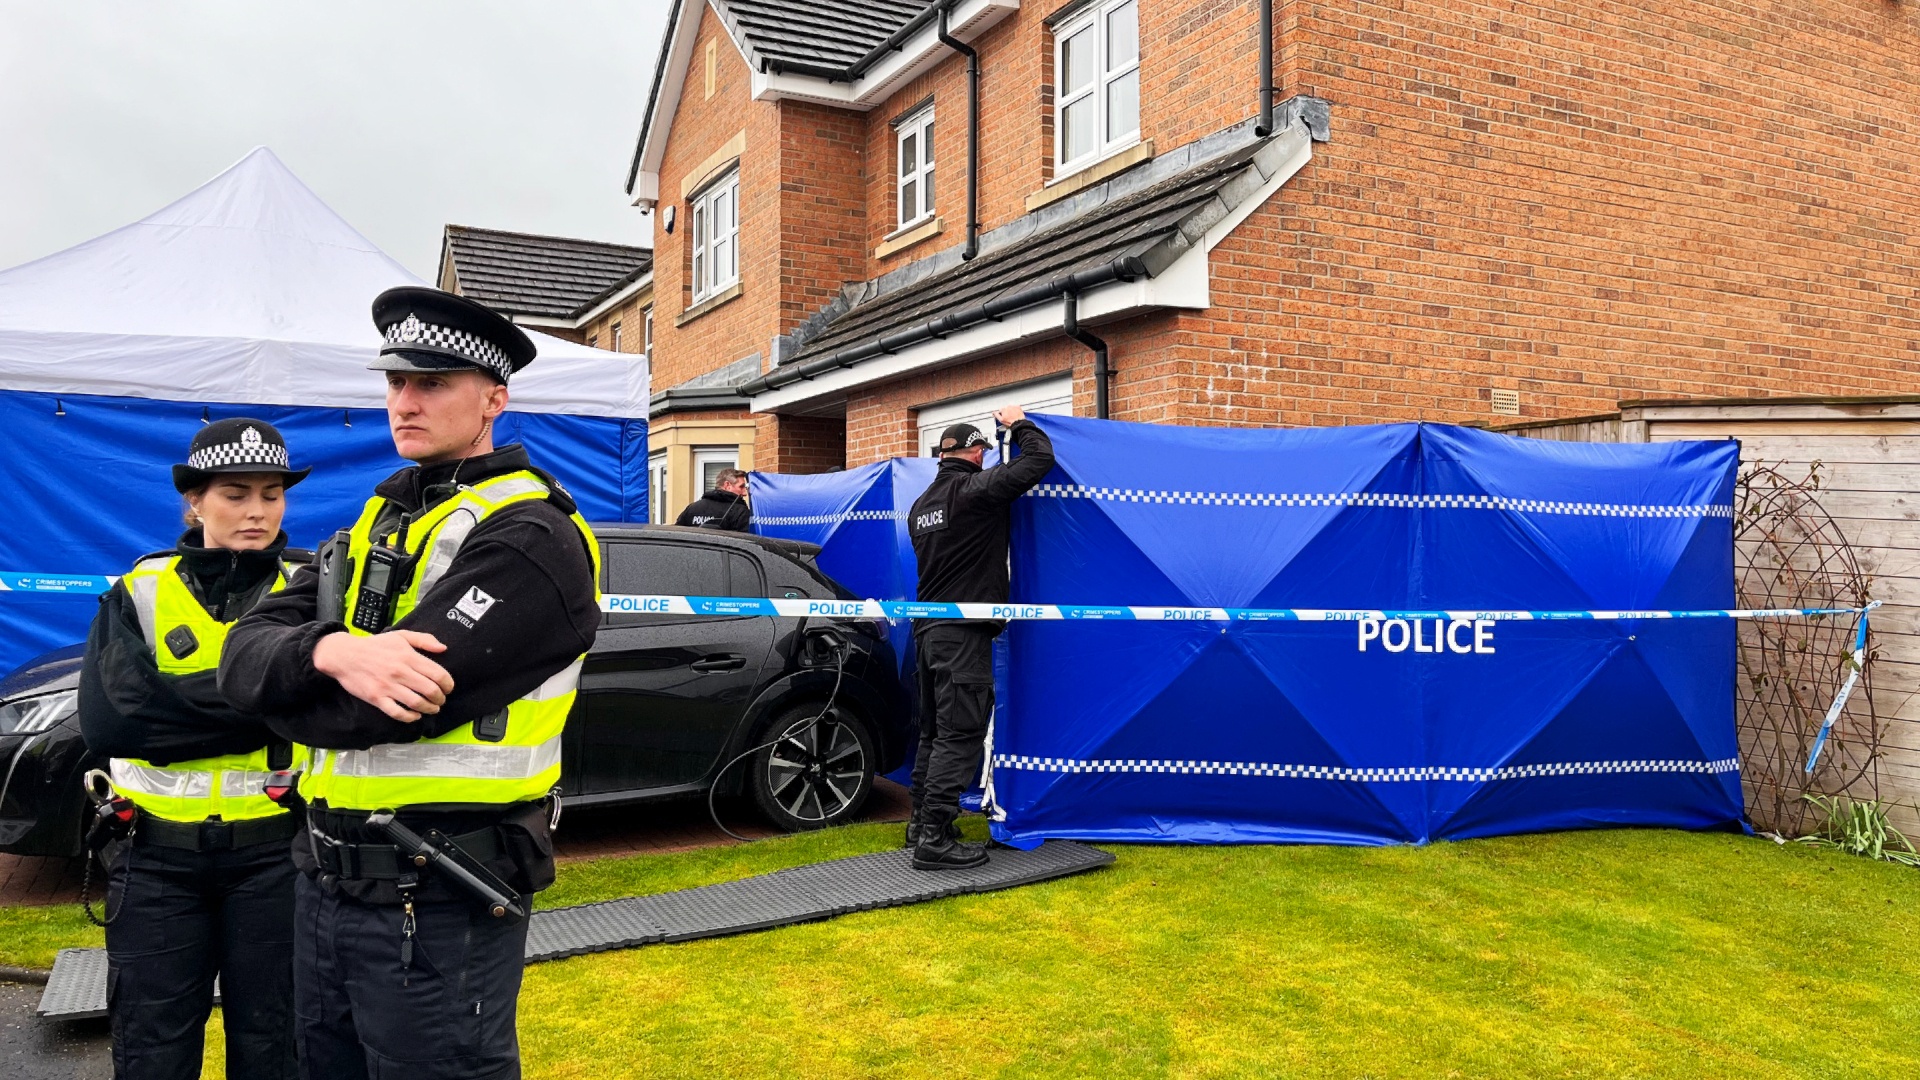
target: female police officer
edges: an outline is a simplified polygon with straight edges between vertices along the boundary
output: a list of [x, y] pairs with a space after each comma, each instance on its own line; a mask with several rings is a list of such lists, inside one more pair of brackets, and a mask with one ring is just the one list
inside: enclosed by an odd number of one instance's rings
[[174, 486], [188, 501], [188, 529], [173, 549], [146, 556], [105, 595], [90, 632], [80, 686], [80, 720], [89, 749], [110, 756], [112, 789], [137, 807], [129, 839], [113, 859], [108, 909], [109, 998], [116, 1075], [124, 1080], [199, 1076], [216, 974], [223, 992], [229, 1078], [287, 1077], [295, 1071], [291, 999], [293, 868], [288, 844], [298, 824], [261, 792], [267, 773], [290, 765], [297, 749], [272, 735], [256, 718], [233, 709], [217, 690], [216, 671], [229, 626], [263, 597], [283, 587], [291, 570], [282, 565], [284, 494], [310, 470], [292, 470], [280, 432], [262, 421], [230, 418], [202, 427], [190, 447], [186, 464], [173, 466]]

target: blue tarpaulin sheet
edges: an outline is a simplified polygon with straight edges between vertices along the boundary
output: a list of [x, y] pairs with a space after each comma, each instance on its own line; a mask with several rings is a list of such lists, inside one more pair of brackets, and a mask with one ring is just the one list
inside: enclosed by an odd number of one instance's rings
[[[276, 425], [286, 437], [294, 464], [315, 466], [312, 476], [289, 492], [284, 528], [295, 546], [312, 547], [354, 521], [375, 483], [407, 463], [395, 455], [384, 410], [189, 403], [132, 398], [0, 391], [0, 432], [4, 432], [10, 467], [0, 473], [0, 503], [16, 509], [0, 536], [0, 570], [68, 574], [119, 575], [144, 553], [171, 547], [182, 530], [182, 498], [173, 490], [169, 465], [178, 461], [205, 419], [250, 416]], [[559, 478], [590, 520], [646, 520], [646, 425], [644, 420], [508, 411], [495, 424], [496, 443], [525, 443], [534, 463]], [[83, 641], [97, 603], [93, 594], [0, 593], [0, 674], [42, 653]]]
[[1596, 620], [1471, 622], [1472, 610], [1719, 609], [1732, 606], [1731, 506], [1739, 451], [1732, 441], [1627, 445], [1542, 442], [1435, 424], [1283, 430], [1198, 429], [1037, 416], [1056, 444], [1057, 470], [1014, 508], [1013, 599], [1024, 602], [1282, 608], [1445, 609], [1467, 618], [1398, 622], [1018, 622], [1008, 628], [1009, 660], [992, 749], [997, 838], [1024, 846], [1049, 837], [1131, 841], [1405, 843], [1612, 824], [1741, 828], [1742, 804], [1733, 718], [1734, 626], [1730, 620]]
[[[840, 472], [817, 474], [751, 473], [749, 493], [753, 508], [753, 532], [763, 535], [812, 543], [822, 547], [815, 564], [860, 599], [905, 600], [916, 599], [917, 566], [906, 524], [907, 510], [932, 481], [938, 463], [930, 458], [899, 458]], [[915, 661], [910, 623], [897, 619], [890, 629], [890, 637], [910, 704], [916, 697], [912, 674]], [[890, 778], [905, 784], [911, 771], [911, 756]]]

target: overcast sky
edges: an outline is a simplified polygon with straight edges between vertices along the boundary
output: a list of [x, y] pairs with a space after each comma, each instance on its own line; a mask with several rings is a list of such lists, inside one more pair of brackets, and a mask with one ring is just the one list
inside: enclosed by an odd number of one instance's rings
[[354, 227], [425, 279], [435, 278], [441, 229], [446, 222], [645, 244], [648, 219], [628, 205], [623, 190], [669, 0], [143, 0], [0, 0], [0, 269], [43, 256], [141, 218], [180, 197], [264, 143]]

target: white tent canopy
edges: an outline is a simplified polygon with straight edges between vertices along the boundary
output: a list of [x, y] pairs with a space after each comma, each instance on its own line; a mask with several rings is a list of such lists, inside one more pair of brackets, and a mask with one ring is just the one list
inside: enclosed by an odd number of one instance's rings
[[[62, 252], [0, 272], [0, 386], [7, 390], [217, 403], [366, 408], [384, 408], [384, 381], [367, 369], [381, 342], [368, 314], [372, 298], [388, 287], [422, 282], [337, 216], [269, 150], [261, 146], [196, 191], [144, 219]], [[539, 357], [510, 387], [513, 410], [633, 419], [647, 416], [649, 367], [642, 358], [592, 349], [533, 332]]]

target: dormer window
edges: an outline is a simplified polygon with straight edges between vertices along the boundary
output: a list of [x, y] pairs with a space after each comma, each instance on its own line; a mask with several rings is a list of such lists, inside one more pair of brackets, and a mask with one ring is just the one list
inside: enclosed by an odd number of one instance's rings
[[1055, 28], [1056, 118], [1055, 176], [1066, 176], [1140, 140], [1138, 0], [1107, 0]]
[[931, 217], [934, 213], [934, 110], [930, 104], [900, 120], [896, 126], [897, 225], [903, 229]]

